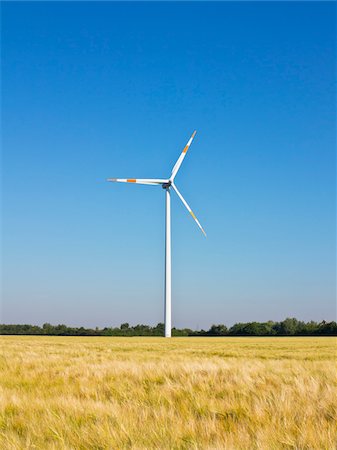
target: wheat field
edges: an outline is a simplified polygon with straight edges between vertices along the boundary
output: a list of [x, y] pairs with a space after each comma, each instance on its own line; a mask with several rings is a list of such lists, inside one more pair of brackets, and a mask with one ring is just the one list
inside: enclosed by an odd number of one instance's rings
[[336, 338], [173, 338], [169, 340], [153, 338], [2, 336], [1, 341], [1, 391], [0, 448], [5, 449], [212, 449], [322, 449], [331, 450], [336, 448]]

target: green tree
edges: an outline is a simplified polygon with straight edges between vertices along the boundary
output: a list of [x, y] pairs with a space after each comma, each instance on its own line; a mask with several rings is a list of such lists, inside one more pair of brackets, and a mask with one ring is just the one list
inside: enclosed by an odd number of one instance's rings
[[213, 336], [224, 336], [228, 334], [228, 330], [226, 326], [222, 324], [216, 325], [213, 324], [207, 333], [208, 335]]
[[285, 320], [280, 323], [280, 334], [285, 335], [293, 335], [297, 334], [298, 331], [300, 331], [300, 323], [297, 319], [293, 318], [286, 318]]

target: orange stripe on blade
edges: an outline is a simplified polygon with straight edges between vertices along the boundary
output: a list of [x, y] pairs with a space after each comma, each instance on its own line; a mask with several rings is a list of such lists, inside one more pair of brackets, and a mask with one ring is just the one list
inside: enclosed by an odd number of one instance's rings
[[183, 153], [186, 153], [189, 147], [187, 146], [189, 145], [186, 145], [183, 151]]
[[136, 179], [127, 179], [127, 182], [135, 183], [136, 181]]

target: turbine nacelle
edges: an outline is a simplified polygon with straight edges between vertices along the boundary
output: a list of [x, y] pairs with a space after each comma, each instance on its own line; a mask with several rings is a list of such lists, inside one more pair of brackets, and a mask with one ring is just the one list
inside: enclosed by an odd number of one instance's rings
[[168, 181], [162, 184], [162, 188], [165, 189], [171, 188], [169, 187], [173, 184], [172, 183], [169, 179]]

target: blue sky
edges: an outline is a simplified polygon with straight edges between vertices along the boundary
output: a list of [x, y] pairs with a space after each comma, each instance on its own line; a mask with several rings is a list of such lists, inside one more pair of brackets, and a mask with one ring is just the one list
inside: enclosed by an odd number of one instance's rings
[[164, 192], [161, 188], [107, 183], [106, 177], [167, 177], [194, 128], [198, 132], [175, 181], [209, 236], [205, 239], [176, 197], [172, 193], [173, 326], [200, 328], [216, 323], [277, 320], [293, 315], [302, 320], [335, 319], [335, 77], [335, 4], [322, 2], [156, 3], [26, 2], [2, 4], [3, 228], [3, 284], [2, 323], [65, 323], [69, 325], [99, 326], [118, 325], [122, 322], [155, 324], [163, 319], [164, 243]]

